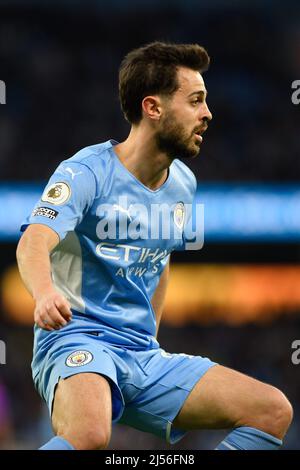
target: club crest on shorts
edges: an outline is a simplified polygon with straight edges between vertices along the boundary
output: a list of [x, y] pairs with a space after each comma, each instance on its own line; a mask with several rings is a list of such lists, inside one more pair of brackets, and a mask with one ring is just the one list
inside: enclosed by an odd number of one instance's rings
[[41, 200], [45, 202], [48, 202], [54, 205], [61, 205], [68, 201], [68, 198], [69, 200], [71, 194], [71, 190], [68, 184], [64, 182], [58, 182], [53, 184], [46, 188], [42, 196]]
[[180, 202], [176, 204], [174, 211], [174, 222], [179, 229], [182, 229], [184, 224], [185, 216], [185, 208], [183, 203], [181, 202]]
[[67, 357], [66, 361], [66, 365], [70, 367], [77, 367], [85, 365], [89, 363], [93, 360], [93, 354], [88, 351], [83, 351], [79, 350], [72, 353]]

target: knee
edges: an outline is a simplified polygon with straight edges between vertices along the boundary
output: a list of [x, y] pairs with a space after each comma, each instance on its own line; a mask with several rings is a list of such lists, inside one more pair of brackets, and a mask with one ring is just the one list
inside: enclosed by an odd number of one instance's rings
[[103, 450], [107, 448], [109, 444], [110, 440], [110, 433], [103, 429], [92, 429], [86, 432], [84, 436], [82, 436], [82, 443], [78, 445], [81, 446], [81, 450]]
[[109, 444], [111, 435], [111, 430], [101, 426], [99, 423], [91, 423], [83, 427], [77, 426], [76, 428], [71, 426], [66, 427], [57, 431], [57, 435], [64, 438], [73, 445], [76, 450], [103, 450], [107, 448]]
[[274, 388], [273, 392], [268, 405], [269, 410], [269, 414], [272, 418], [270, 423], [272, 434], [282, 439], [286, 433], [292, 421], [293, 417], [293, 409], [291, 404], [285, 395], [278, 389]]
[[291, 423], [293, 416], [293, 408], [289, 401], [283, 393], [275, 387], [269, 386], [262, 392], [261, 399], [257, 404], [257, 412], [247, 420], [253, 426], [280, 439], [282, 439], [286, 433]]

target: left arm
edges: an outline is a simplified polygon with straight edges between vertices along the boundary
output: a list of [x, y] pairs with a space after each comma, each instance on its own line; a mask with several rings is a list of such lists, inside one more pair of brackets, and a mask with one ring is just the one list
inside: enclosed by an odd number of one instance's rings
[[162, 274], [161, 275], [159, 282], [151, 300], [152, 305], [156, 316], [156, 336], [157, 338], [158, 330], [163, 311], [165, 297], [168, 283], [169, 275], [169, 265], [170, 263], [169, 260]]

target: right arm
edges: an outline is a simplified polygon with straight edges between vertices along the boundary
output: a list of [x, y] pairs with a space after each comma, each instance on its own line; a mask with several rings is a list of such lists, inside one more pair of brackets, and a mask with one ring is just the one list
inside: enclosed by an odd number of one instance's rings
[[65, 325], [71, 320], [72, 314], [69, 303], [63, 295], [56, 291], [53, 285], [51, 275], [51, 267], [49, 254], [59, 242], [59, 238], [56, 232], [45, 225], [39, 224], [31, 224], [26, 230], [19, 241], [17, 249], [17, 261], [21, 277], [25, 285], [35, 301], [34, 321], [39, 327], [49, 331], [60, 328]]

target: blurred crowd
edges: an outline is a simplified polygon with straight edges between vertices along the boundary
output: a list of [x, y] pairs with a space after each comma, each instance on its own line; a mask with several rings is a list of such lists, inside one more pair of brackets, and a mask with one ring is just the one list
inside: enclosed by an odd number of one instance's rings
[[69, 157], [82, 147], [113, 138], [121, 140], [125, 137], [129, 128], [120, 111], [118, 100], [118, 67], [123, 56], [131, 49], [157, 39], [180, 42], [198, 42], [206, 47], [211, 57], [211, 67], [205, 78], [209, 93], [208, 100], [214, 119], [205, 137], [201, 157], [191, 163], [200, 181], [214, 180], [289, 181], [297, 179], [300, 168], [298, 131], [300, 118], [300, 106], [292, 104], [292, 82], [300, 77], [300, 25], [299, 6], [283, 9], [274, 2], [274, 9], [270, 10], [268, 2], [259, 2], [259, 6], [238, 7], [231, 6], [234, 2], [218, 2], [219, 8], [201, 7], [202, 2], [176, 2], [156, 2], [155, 8], [148, 2], [135, 8], [119, 9], [117, 2], [102, 2], [104, 8], [92, 8], [83, 2], [76, 8], [67, 7], [68, 2], [54, 3], [52, 7], [23, 6], [24, 2], [17, 8], [1, 7], [0, 24], [0, 78], [7, 83], [7, 104], [0, 107], [0, 180], [45, 180], [61, 160]]

